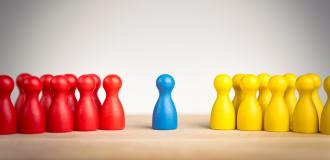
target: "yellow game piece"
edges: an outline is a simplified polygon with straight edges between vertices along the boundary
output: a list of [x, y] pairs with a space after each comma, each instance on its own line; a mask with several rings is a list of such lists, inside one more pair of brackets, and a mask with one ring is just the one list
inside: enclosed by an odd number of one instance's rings
[[258, 79], [260, 83], [259, 92], [258, 101], [262, 109], [263, 113], [264, 113], [266, 109], [270, 102], [271, 98], [271, 94], [270, 90], [268, 86], [268, 83], [271, 77], [269, 74], [264, 74], [266, 73], [258, 75]]
[[290, 130], [292, 130], [292, 117], [294, 109], [297, 103], [297, 99], [295, 93], [296, 89], [296, 85], [295, 85], [297, 77], [293, 74], [292, 73], [288, 73], [284, 75], [284, 76], [287, 82], [287, 86], [288, 85], [284, 95], [284, 98], [286, 102], [289, 111], [290, 117]]
[[324, 134], [330, 134], [330, 76], [328, 76], [324, 81], [324, 89], [327, 94], [327, 100], [322, 112], [320, 124], [320, 132]]
[[241, 89], [240, 86], [240, 82], [242, 78], [243, 76], [244, 78], [244, 74], [236, 74], [233, 78], [233, 86], [235, 93], [235, 94], [234, 98], [232, 102], [234, 106], [236, 114], [237, 114], [238, 109], [241, 102], [243, 98], [243, 94]]
[[286, 103], [284, 99], [284, 93], [287, 87], [287, 83], [286, 79], [282, 76], [278, 75], [272, 77], [269, 81], [269, 88], [271, 91], [272, 97], [270, 102], [268, 106], [264, 112], [264, 131], [281, 132], [285, 132], [289, 131], [289, 112]]
[[249, 74], [244, 76], [241, 80], [240, 86], [242, 90], [244, 93], [243, 99], [238, 109], [237, 118], [237, 128], [240, 130], [248, 130], [253, 131], [262, 130], [262, 119], [263, 121], [262, 114], [262, 110], [256, 97], [256, 93], [259, 87], [259, 83], [258, 79], [255, 75], [251, 74]]
[[235, 129], [236, 125], [236, 116], [234, 107], [230, 99], [229, 94], [230, 90], [232, 87], [232, 80], [229, 76], [224, 74], [220, 74], [215, 78], [214, 83], [214, 88], [216, 89], [217, 93], [217, 97], [213, 105], [210, 121], [210, 127], [211, 129], [222, 130], [228, 130]]
[[312, 92], [312, 100], [316, 108], [318, 114], [319, 122], [320, 120], [323, 108], [323, 104], [321, 100], [318, 91], [319, 93], [319, 89], [321, 85], [321, 80], [320, 76], [316, 74], [311, 73], [306, 75], [310, 76], [313, 79], [314, 83], [314, 88]]
[[314, 86], [314, 82], [313, 80], [310, 76], [304, 75], [298, 78], [296, 82], [296, 86], [299, 93], [299, 98], [292, 117], [292, 129], [294, 132], [309, 133], [317, 133], [319, 128], [318, 123], [319, 125], [319, 122], [316, 108], [312, 100], [312, 92], [315, 87]]

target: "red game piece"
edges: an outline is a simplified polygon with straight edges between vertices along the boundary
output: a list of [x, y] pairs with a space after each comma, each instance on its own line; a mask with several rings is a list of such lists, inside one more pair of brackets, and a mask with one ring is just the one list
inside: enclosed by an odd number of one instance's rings
[[101, 108], [100, 113], [100, 129], [105, 130], [117, 130], [124, 129], [125, 127], [125, 116], [123, 108], [119, 98], [118, 93], [122, 85], [122, 82], [119, 76], [115, 75], [108, 75], [104, 80], [103, 82], [103, 86], [106, 92], [106, 98]]
[[76, 76], [72, 74], [65, 74], [65, 76], [70, 84], [70, 90], [68, 96], [68, 102], [74, 112], [75, 109], [77, 104], [77, 100], [75, 96], [75, 92], [77, 87], [77, 82], [78, 84]]
[[13, 79], [9, 76], [5, 75], [1, 75], [0, 78], [0, 134], [11, 134], [16, 133], [16, 112], [12, 103], [10, 96], [14, 88], [14, 83]]
[[29, 76], [31, 77], [26, 78], [23, 83], [23, 88], [25, 92], [26, 96], [26, 99], [22, 110], [18, 118], [18, 132], [21, 133], [30, 134], [37, 133], [41, 133], [45, 132], [46, 127], [45, 118], [45, 114], [44, 109], [41, 105], [38, 99], [40, 92], [42, 88], [42, 85], [38, 77], [33, 76]]
[[93, 91], [95, 88], [95, 83], [92, 77], [91, 77], [87, 75], [83, 75], [79, 77], [78, 82], [78, 89], [80, 93], [80, 98], [77, 104], [74, 115], [75, 121], [75, 130], [80, 131], [93, 131], [98, 129], [99, 125], [99, 117], [97, 107], [95, 103], [92, 98]]
[[96, 86], [93, 92], [93, 97], [92, 95], [93, 100], [95, 103], [98, 109], [99, 112], [102, 105], [98, 97], [98, 91], [101, 85], [101, 80], [98, 75], [94, 74], [89, 74], [89, 76], [90, 76], [94, 79], [95, 85]]
[[15, 103], [16, 114], [18, 118], [19, 117], [19, 113], [21, 112], [25, 102], [25, 98], [26, 98], [25, 92], [23, 88], [23, 83], [26, 78], [31, 76], [30, 74], [26, 73], [21, 73], [21, 74], [17, 76], [16, 81], [17, 86], [19, 90], [19, 94]]
[[53, 76], [49, 74], [47, 74], [43, 75], [40, 79], [40, 80], [42, 84], [43, 89], [42, 90], [42, 95], [40, 101], [41, 105], [44, 107], [45, 113], [47, 116], [47, 112], [52, 102], [53, 94], [50, 84], [51, 80], [52, 80]]
[[66, 78], [65, 76], [59, 75], [54, 77], [51, 81], [51, 87], [53, 91], [54, 95], [52, 103], [48, 111], [47, 118], [47, 131], [50, 132], [69, 132], [73, 130], [73, 112], [71, 107], [68, 102], [68, 95], [70, 88], [70, 84]]

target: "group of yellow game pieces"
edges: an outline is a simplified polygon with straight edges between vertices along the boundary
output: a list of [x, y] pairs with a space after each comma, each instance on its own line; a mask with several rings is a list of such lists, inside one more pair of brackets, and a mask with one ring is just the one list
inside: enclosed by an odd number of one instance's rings
[[[298, 77], [293, 74], [277, 75], [271, 76], [267, 74], [261, 74], [257, 76], [250, 74], [237, 74], [232, 78], [225, 74], [219, 74], [214, 81], [214, 86], [217, 92], [217, 96], [212, 109], [210, 120], [210, 128], [217, 130], [230, 130], [235, 129], [247, 131], [257, 131], [262, 130], [274, 132], [285, 132], [290, 131], [304, 133], [315, 133], [320, 132], [324, 134], [330, 134], [330, 75], [324, 81], [324, 89], [328, 96], [327, 101], [324, 108], [318, 92], [322, 82], [320, 76], [316, 74], [308, 74]], [[229, 93], [233, 86], [235, 93], [234, 101], [231, 101]], [[296, 89], [300, 95], [298, 99], [295, 94]], [[258, 99], [256, 94], [258, 90]]]

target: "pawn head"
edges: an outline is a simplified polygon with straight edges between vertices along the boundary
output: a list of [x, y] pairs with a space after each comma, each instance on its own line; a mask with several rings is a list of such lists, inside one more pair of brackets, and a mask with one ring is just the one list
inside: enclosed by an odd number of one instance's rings
[[39, 78], [34, 76], [30, 76], [26, 78], [23, 83], [23, 87], [25, 92], [30, 93], [38, 93], [40, 92], [42, 88], [42, 84]]
[[299, 77], [296, 82], [296, 86], [298, 91], [312, 91], [314, 89], [315, 85], [314, 81], [313, 80], [310, 76], [306, 75], [303, 75]]
[[314, 85], [315, 89], [319, 89], [321, 85], [322, 81], [321, 83], [321, 79], [319, 75], [318, 74], [310, 73], [306, 75], [309, 76], [313, 79], [314, 83]]
[[254, 74], [248, 74], [246, 75], [241, 79], [240, 86], [242, 90], [255, 90], [259, 89], [259, 81], [257, 77], [258, 76], [252, 75]]
[[175, 84], [175, 80], [174, 79], [171, 75], [167, 74], [163, 74], [159, 76], [156, 81], [156, 85], [159, 91], [170, 91], [174, 88]]
[[268, 85], [271, 91], [274, 92], [285, 92], [285, 91], [287, 87], [287, 83], [286, 79], [282, 76], [278, 75], [274, 75], [276, 76], [271, 77], [269, 81], [269, 84]]
[[77, 89], [77, 82], [78, 84], [77, 80], [78, 81], [76, 76], [73, 74], [65, 74], [65, 76], [68, 81], [70, 85], [70, 89], [71, 91], [75, 91], [76, 87]]
[[41, 76], [40, 80], [44, 89], [50, 89], [51, 85], [50, 87], [50, 83], [53, 77], [51, 74], [46, 74], [42, 76]]
[[229, 91], [233, 84], [232, 81], [231, 77], [227, 76], [229, 75], [223, 74], [219, 74], [219, 76], [218, 74], [214, 80], [214, 88], [218, 91]]
[[284, 79], [285, 78], [287, 82], [288, 88], [295, 88], [296, 87], [295, 83], [296, 85], [297, 76], [291, 73], [288, 73], [284, 75]]
[[13, 91], [14, 87], [14, 82], [12, 78], [10, 76], [6, 75], [0, 75], [0, 92], [7, 93], [11, 93]]
[[16, 79], [16, 81], [18, 88], [22, 88], [23, 86], [24, 81], [26, 78], [32, 76], [30, 74], [26, 73], [22, 73], [18, 75]]
[[89, 74], [90, 77], [92, 77], [95, 83], [95, 88], [96, 90], [100, 88], [101, 84], [101, 80], [98, 75], [94, 74]]
[[65, 76], [61, 75], [57, 75], [56, 77], [55, 75], [51, 81], [51, 88], [56, 92], [54, 93], [59, 92], [65, 92], [69, 91], [70, 87], [70, 83], [68, 81]]
[[107, 76], [106, 76], [103, 81], [103, 86], [106, 91], [114, 90], [117, 91], [121, 88], [122, 84], [122, 82], [121, 78], [117, 75], [112, 74]]
[[236, 89], [240, 89], [240, 84], [241, 80], [244, 76], [244, 74], [237, 74], [233, 77], [232, 82], [233, 80], [233, 88]]
[[78, 82], [78, 90], [81, 92], [93, 92], [95, 88], [95, 83], [93, 78], [88, 75], [83, 75], [79, 77]]
[[325, 91], [329, 96], [330, 92], [330, 76], [328, 76], [324, 81], [324, 89]]
[[258, 79], [260, 84], [260, 88], [263, 89], [267, 89], [268, 88], [268, 84], [271, 77], [269, 74], [264, 73], [259, 75], [258, 74]]

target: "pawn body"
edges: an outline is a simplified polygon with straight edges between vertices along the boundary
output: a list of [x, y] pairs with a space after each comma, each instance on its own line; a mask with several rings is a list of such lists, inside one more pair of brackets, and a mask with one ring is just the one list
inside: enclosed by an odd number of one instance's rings
[[233, 82], [233, 86], [235, 93], [235, 95], [232, 102], [235, 110], [236, 115], [237, 114], [239, 106], [243, 98], [243, 94], [242, 90], [240, 86], [240, 82], [241, 80], [244, 76], [244, 74], [238, 74], [234, 76], [232, 80]]
[[52, 81], [53, 76], [49, 74], [44, 74], [46, 75], [43, 75], [40, 79], [41, 82], [43, 87], [42, 92], [42, 96], [40, 100], [41, 105], [44, 107], [45, 113], [47, 116], [47, 112], [52, 102], [53, 95], [52, 90], [50, 85], [51, 79]]
[[70, 85], [65, 76], [55, 76], [51, 81], [51, 87], [54, 93], [54, 98], [50, 107], [47, 114], [47, 131], [50, 132], [68, 132], [73, 131], [73, 127], [74, 123], [73, 122], [73, 112], [68, 102], [68, 92], [69, 94]]
[[324, 89], [327, 94], [327, 101], [324, 108], [323, 109], [321, 117], [320, 126], [320, 132], [324, 134], [330, 134], [330, 76], [328, 76], [324, 81]]
[[106, 97], [104, 102], [100, 110], [100, 129], [105, 130], [120, 130], [125, 128], [125, 117], [124, 110], [119, 98], [118, 93], [122, 85], [122, 82], [119, 76], [115, 75], [109, 75], [104, 79], [103, 84], [103, 86], [106, 92]]
[[76, 109], [74, 114], [75, 126], [75, 130], [80, 131], [94, 131], [98, 129], [99, 127], [99, 117], [97, 107], [95, 103], [92, 98], [93, 91], [95, 88], [95, 84], [94, 79], [87, 75], [84, 75], [78, 78], [78, 89], [80, 93], [80, 98], [77, 104]]
[[258, 101], [262, 109], [263, 113], [264, 113], [270, 102], [271, 98], [271, 92], [269, 88], [268, 83], [271, 77], [270, 75], [266, 74], [260, 74], [259, 76], [258, 74], [258, 79], [260, 83], [259, 92]]
[[269, 87], [273, 96], [272, 97], [270, 102], [264, 113], [264, 129], [265, 131], [278, 132], [285, 132], [289, 131], [289, 112], [286, 103], [284, 99], [284, 93], [287, 87], [287, 83], [285, 78], [277, 75], [272, 77], [269, 82]]
[[19, 115], [18, 120], [18, 132], [26, 134], [42, 133], [45, 132], [46, 128], [46, 120], [44, 108], [43, 108], [38, 99], [40, 92], [42, 88], [42, 85], [38, 77], [31, 76], [27, 78], [26, 78], [23, 85], [26, 96], [26, 99], [24, 104], [23, 109]]
[[314, 88], [312, 92], [312, 100], [316, 108], [318, 115], [319, 120], [320, 120], [323, 108], [323, 104], [320, 97], [318, 92], [322, 82], [321, 83], [321, 79], [320, 76], [316, 74], [311, 73], [307, 75], [309, 76], [309, 77], [313, 79], [314, 84]]
[[78, 84], [76, 76], [72, 74], [65, 74], [65, 76], [68, 81], [70, 85], [70, 90], [68, 96], [68, 102], [73, 112], [74, 111], [75, 111], [76, 106], [77, 104], [77, 100], [75, 94], [75, 93], [77, 86], [77, 82]]
[[307, 133], [317, 133], [318, 131], [319, 125], [318, 127], [319, 122], [317, 113], [316, 108], [312, 100], [312, 92], [314, 88], [314, 83], [312, 79], [308, 76], [304, 75], [300, 77], [299, 77], [296, 82], [296, 86], [299, 93], [299, 98], [297, 104], [293, 113], [292, 122], [292, 129], [294, 132]]
[[102, 105], [98, 97], [98, 91], [101, 85], [101, 80], [98, 75], [94, 74], [89, 74], [90, 77], [92, 77], [95, 83], [95, 88], [92, 95], [92, 98], [94, 102], [98, 109], [99, 112]]
[[210, 123], [210, 127], [211, 129], [220, 130], [230, 130], [235, 129], [236, 125], [236, 116], [234, 107], [229, 97], [229, 92], [232, 86], [232, 79], [227, 75], [221, 74], [216, 77], [214, 81], [214, 86], [217, 92], [217, 97], [213, 105], [211, 114]]
[[31, 76], [30, 74], [26, 73], [22, 73], [18, 75], [16, 79], [16, 84], [18, 88], [19, 92], [17, 99], [15, 103], [16, 114], [18, 118], [19, 116], [19, 115], [23, 108], [25, 102], [26, 96], [23, 85], [25, 79]]
[[263, 118], [261, 106], [260, 106], [258, 101], [256, 98], [256, 92], [259, 87], [259, 82], [256, 76], [254, 75], [248, 74], [243, 77], [240, 85], [244, 94], [243, 100], [240, 104], [238, 111], [237, 118], [237, 128], [240, 130], [255, 131], [262, 130], [262, 122]]
[[292, 117], [295, 107], [297, 103], [297, 99], [295, 93], [296, 89], [296, 85], [295, 85], [297, 77], [296, 76], [296, 75], [289, 73], [288, 73], [284, 75], [284, 77], [286, 80], [288, 85], [284, 95], [284, 98], [287, 105], [290, 117], [289, 119], [290, 121], [290, 130], [292, 130]]
[[172, 130], [177, 128], [177, 124], [178, 124], [176, 108], [171, 96], [171, 93], [175, 85], [175, 82], [173, 77], [167, 74], [163, 74], [158, 77], [156, 83], [157, 87], [159, 91], [159, 97], [157, 101], [153, 111], [152, 124], [152, 128], [156, 130]]
[[16, 133], [16, 129], [17, 129], [16, 125], [17, 123], [16, 112], [12, 103], [10, 96], [14, 88], [14, 82], [12, 78], [6, 75], [1, 75], [0, 78], [0, 134], [11, 134]]

